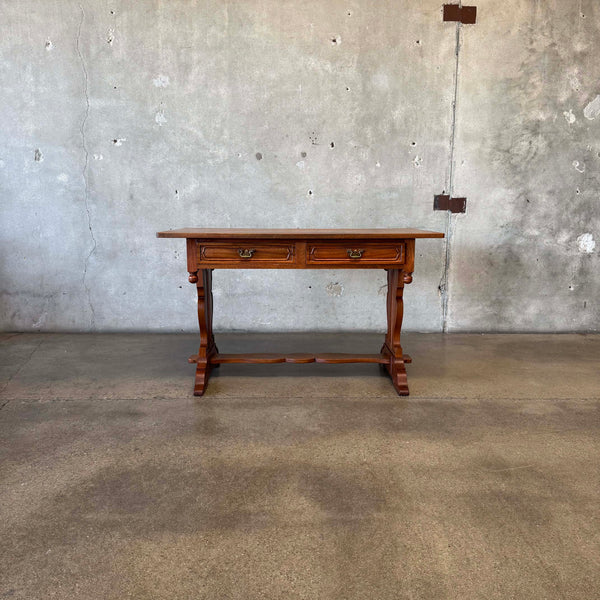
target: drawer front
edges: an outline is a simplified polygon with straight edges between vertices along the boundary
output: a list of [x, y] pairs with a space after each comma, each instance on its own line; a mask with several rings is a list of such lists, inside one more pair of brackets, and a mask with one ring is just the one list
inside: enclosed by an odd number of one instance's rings
[[370, 266], [379, 267], [401, 265], [405, 262], [405, 243], [366, 243], [358, 241], [348, 241], [350, 242], [322, 243], [308, 244], [307, 251], [307, 265], [320, 266], [348, 266], [352, 267], [361, 266], [366, 267]]
[[295, 244], [289, 244], [248, 241], [234, 242], [198, 242], [198, 263], [200, 267], [213, 265], [221, 267], [263, 268], [271, 266], [292, 266], [295, 261]]

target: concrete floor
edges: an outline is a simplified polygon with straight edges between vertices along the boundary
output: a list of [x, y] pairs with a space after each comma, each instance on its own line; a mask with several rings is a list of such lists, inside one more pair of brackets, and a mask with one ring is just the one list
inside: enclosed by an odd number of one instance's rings
[[[0, 445], [0, 598], [271, 599], [588, 599], [600, 597], [600, 335], [469, 335], [405, 334], [404, 345], [415, 361], [408, 368], [411, 397], [399, 398], [376, 365], [223, 365], [214, 375], [204, 398], [192, 398], [193, 367], [185, 359], [197, 349], [194, 335], [57, 335], [5, 334], [0, 337]], [[382, 335], [219, 335], [221, 352], [257, 348], [378, 351]]]

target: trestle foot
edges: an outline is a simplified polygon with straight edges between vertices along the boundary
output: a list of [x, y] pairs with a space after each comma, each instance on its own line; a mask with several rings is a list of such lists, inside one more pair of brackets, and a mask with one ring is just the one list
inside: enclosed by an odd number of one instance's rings
[[194, 392], [193, 391], [194, 396], [202, 396], [206, 389], [210, 375], [211, 365], [207, 363], [198, 363], [197, 365], [195, 377]]

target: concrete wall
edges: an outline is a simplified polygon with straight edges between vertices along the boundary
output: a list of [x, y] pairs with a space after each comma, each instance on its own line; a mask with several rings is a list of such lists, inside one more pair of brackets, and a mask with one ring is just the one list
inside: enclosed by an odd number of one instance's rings
[[[1, 217], [1, 327], [5, 330], [196, 330], [194, 289], [186, 280], [184, 241], [155, 239], [156, 230], [187, 226], [248, 227], [365, 227], [410, 226], [447, 231], [448, 239], [418, 241], [415, 281], [406, 291], [405, 328], [414, 330], [485, 331], [597, 330], [600, 319], [600, 189], [600, 7], [596, 0], [481, 0], [477, 25], [459, 27], [441, 20], [441, 3], [435, 0], [304, 0], [82, 0], [17, 0], [2, 3], [3, 36], [0, 42], [3, 120], [0, 154]], [[369, 271], [215, 271], [216, 329], [278, 330], [377, 329], [384, 328], [384, 273]], [[465, 216], [432, 211], [432, 196], [444, 190], [469, 197]]]

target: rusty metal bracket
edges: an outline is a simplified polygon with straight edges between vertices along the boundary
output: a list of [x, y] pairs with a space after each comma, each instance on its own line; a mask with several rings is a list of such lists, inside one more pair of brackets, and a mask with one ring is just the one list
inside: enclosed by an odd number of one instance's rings
[[443, 22], [459, 22], [463, 24], [475, 24], [476, 22], [477, 6], [463, 6], [451, 4], [445, 4], [443, 7]]
[[448, 195], [443, 194], [434, 196], [434, 210], [448, 210], [452, 213], [466, 213], [466, 203], [467, 199], [465, 197], [457, 198], [452, 198]]

